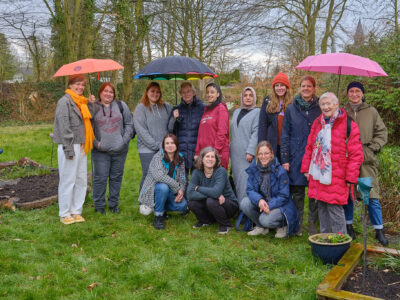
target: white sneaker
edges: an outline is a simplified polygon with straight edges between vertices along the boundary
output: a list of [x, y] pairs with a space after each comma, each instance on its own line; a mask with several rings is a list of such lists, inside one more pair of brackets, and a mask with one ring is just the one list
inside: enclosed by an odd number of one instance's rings
[[275, 236], [275, 238], [283, 238], [287, 236], [287, 226], [285, 226], [283, 227], [277, 228]]
[[260, 235], [260, 234], [265, 235], [269, 233], [269, 229], [267, 228], [259, 227], [255, 226], [253, 230], [249, 231], [247, 234], [251, 236], [255, 236]]
[[141, 214], [146, 216], [151, 214], [153, 211], [153, 209], [145, 205], [140, 205], [139, 208], [140, 208], [140, 212]]

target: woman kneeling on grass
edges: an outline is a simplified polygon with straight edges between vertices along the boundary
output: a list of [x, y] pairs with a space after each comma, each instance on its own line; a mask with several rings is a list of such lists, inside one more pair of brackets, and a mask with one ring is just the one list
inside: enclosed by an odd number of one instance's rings
[[193, 173], [188, 187], [187, 194], [190, 210], [195, 214], [198, 221], [193, 227], [200, 228], [209, 225], [215, 220], [219, 225], [219, 234], [225, 234], [230, 230], [231, 226], [229, 218], [233, 217], [238, 210], [238, 206], [237, 199], [230, 184], [225, 168], [220, 166], [221, 161], [216, 149], [212, 147], [206, 147], [200, 151], [199, 156], [196, 161], [196, 169]]
[[156, 229], [165, 229], [164, 221], [168, 218], [165, 211], [178, 211], [183, 214], [187, 214], [187, 202], [183, 196], [186, 188], [185, 167], [183, 156], [179, 151], [179, 142], [175, 135], [167, 133], [162, 142], [162, 148], [155, 154], [150, 163], [148, 173], [144, 181], [139, 197], [139, 201], [140, 205], [145, 205], [154, 210], [154, 220], [153, 224]]
[[360, 132], [357, 124], [349, 119], [345, 111], [339, 108], [338, 98], [332, 92], [327, 92], [320, 97], [319, 103], [322, 113], [313, 123], [308, 139], [301, 167], [301, 171], [309, 181], [308, 197], [318, 200], [318, 211], [321, 233], [347, 233], [345, 215], [342, 205], [347, 204], [349, 193], [353, 194], [354, 186], [357, 183], [360, 167], [363, 161], [363, 151], [360, 139]]
[[90, 119], [92, 118], [88, 106], [88, 100], [91, 104], [96, 100], [92, 94], [88, 99], [82, 95], [85, 88], [86, 81], [84, 75], [71, 75], [68, 81], [68, 88], [65, 92], [66, 94], [58, 101], [56, 109], [54, 124], [54, 142], [58, 144], [58, 151], [57, 149], [59, 172], [59, 179], [58, 196], [60, 221], [65, 224], [69, 224], [86, 221], [81, 215], [87, 189], [87, 153], [90, 152], [93, 146], [94, 135]]
[[247, 234], [253, 236], [263, 234], [268, 234], [270, 228], [277, 228], [275, 238], [282, 238], [294, 234], [299, 228], [299, 221], [298, 212], [293, 201], [290, 197], [289, 188], [289, 180], [286, 170], [282, 167], [274, 156], [274, 152], [270, 143], [266, 141], [261, 141], [256, 148], [256, 158], [246, 171], [249, 175], [247, 183], [247, 196], [242, 201], [240, 207], [243, 212], [256, 224], [256, 227]]

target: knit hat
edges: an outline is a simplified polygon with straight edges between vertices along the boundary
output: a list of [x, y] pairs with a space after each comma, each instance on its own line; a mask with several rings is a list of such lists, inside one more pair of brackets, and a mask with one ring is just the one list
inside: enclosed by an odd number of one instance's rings
[[350, 89], [355, 87], [360, 89], [363, 93], [364, 95], [365, 91], [364, 93], [364, 87], [361, 82], [355, 81], [354, 81], [350, 83], [349, 84], [347, 87], [347, 93], [348, 93]]
[[290, 82], [288, 77], [285, 73], [281, 72], [279, 72], [274, 78], [272, 82], [272, 86], [273, 86], [278, 83], [282, 83], [283, 84], [288, 88], [290, 88]]

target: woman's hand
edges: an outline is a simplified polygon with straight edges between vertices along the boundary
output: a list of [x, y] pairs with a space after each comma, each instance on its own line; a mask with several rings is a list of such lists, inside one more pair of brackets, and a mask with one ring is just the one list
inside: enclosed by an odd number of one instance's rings
[[304, 173], [305, 178], [306, 176], [307, 181], [309, 181], [309, 173]]
[[267, 214], [270, 212], [269, 207], [267, 203], [264, 199], [260, 199], [258, 204], [260, 209], [260, 212], [265, 212]]
[[250, 164], [251, 163], [254, 157], [253, 155], [247, 153], [246, 156], [246, 162], [247, 160]]
[[225, 197], [222, 195], [220, 195], [219, 198], [219, 204], [222, 205], [225, 203]]
[[176, 197], [174, 201], [178, 203], [180, 203], [182, 201], [183, 197], [184, 194], [182, 190], [180, 189], [178, 192]]
[[90, 103], [94, 103], [95, 101], [95, 96], [91, 94], [88, 99]]
[[177, 119], [179, 116], [179, 111], [180, 110], [176, 109], [173, 111], [173, 115], [174, 119]]
[[288, 172], [289, 172], [290, 166], [290, 164], [289, 163], [286, 163], [282, 164], [282, 167]]

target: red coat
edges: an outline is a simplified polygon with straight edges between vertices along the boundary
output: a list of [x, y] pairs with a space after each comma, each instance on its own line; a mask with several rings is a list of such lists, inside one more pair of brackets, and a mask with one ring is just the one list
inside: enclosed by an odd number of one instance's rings
[[195, 153], [197, 157], [202, 149], [208, 146], [214, 147], [218, 152], [221, 158], [221, 165], [226, 169], [228, 169], [229, 157], [229, 114], [225, 103], [220, 103], [212, 109], [206, 106], [200, 122], [198, 133], [197, 143]]
[[[309, 179], [308, 197], [313, 198], [331, 204], [337, 204], [342, 205], [347, 204], [349, 193], [347, 182], [352, 183], [357, 183], [360, 167], [364, 159], [363, 154], [362, 145], [360, 139], [360, 134], [358, 126], [355, 122], [351, 121], [351, 132], [346, 146], [347, 126], [347, 113], [341, 108], [342, 113], [334, 122], [331, 134], [331, 150], [332, 172], [332, 180], [330, 185], [325, 185], [313, 179], [310, 174]], [[313, 123], [308, 139], [307, 145], [305, 149], [305, 154], [302, 161], [301, 172], [308, 173], [315, 141], [318, 134], [322, 127], [323, 114], [321, 114]], [[352, 193], [354, 186], [352, 185]], [[345, 156], [348, 152], [348, 157]]]

